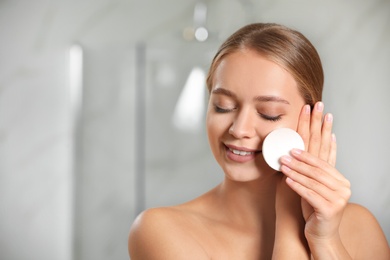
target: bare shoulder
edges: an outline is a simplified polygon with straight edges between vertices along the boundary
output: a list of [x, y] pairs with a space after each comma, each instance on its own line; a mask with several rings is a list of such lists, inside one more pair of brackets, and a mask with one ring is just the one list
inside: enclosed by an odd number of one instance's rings
[[128, 245], [129, 252], [131, 260], [144, 259], [208, 259], [207, 255], [200, 245], [191, 235], [188, 231], [190, 220], [190, 213], [177, 207], [162, 207], [149, 209], [141, 213], [134, 222], [130, 230]]
[[341, 239], [354, 259], [390, 259], [390, 252], [389, 245], [383, 232], [378, 222], [372, 213], [367, 209], [360, 205], [351, 203], [346, 207], [340, 227]]

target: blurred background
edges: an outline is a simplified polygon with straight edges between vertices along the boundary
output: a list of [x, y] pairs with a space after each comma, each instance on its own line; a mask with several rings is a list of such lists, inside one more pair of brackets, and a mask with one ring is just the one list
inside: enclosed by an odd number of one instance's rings
[[308, 37], [317, 48], [322, 58], [326, 77], [324, 97], [325, 107], [335, 115], [335, 130], [338, 140], [338, 168], [352, 183], [352, 201], [362, 204], [373, 212], [390, 239], [390, 101], [390, 0], [311, 1], [307, 0], [210, 0], [206, 1], [186, 0], [56, 0], [0, 0], [0, 258], [6, 260], [33, 259], [47, 260], [128, 259], [127, 244], [128, 231], [136, 215], [145, 208], [177, 204], [198, 196], [218, 184], [223, 176], [209, 150], [204, 124], [204, 118], [207, 95], [204, 88], [204, 78], [213, 55], [223, 40], [243, 25], [254, 22], [277, 22], [298, 30]]

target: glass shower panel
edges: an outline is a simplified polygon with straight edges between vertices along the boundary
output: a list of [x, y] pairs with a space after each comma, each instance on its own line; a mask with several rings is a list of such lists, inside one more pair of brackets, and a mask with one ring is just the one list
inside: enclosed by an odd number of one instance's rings
[[212, 58], [216, 49], [213, 44], [195, 43], [188, 43], [184, 42], [180, 46], [150, 47], [146, 48], [145, 53], [145, 148], [145, 208], [177, 204], [187, 201], [200, 195], [219, 183], [222, 179], [222, 173], [215, 161], [208, 145], [205, 123], [205, 116], [207, 108], [208, 96], [205, 84], [205, 76]]

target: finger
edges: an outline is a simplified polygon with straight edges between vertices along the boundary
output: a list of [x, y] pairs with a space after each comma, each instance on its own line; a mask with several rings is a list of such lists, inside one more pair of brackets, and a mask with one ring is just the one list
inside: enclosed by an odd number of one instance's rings
[[[281, 158], [282, 165], [281, 169], [284, 174], [307, 188], [312, 189], [321, 195], [325, 198], [331, 189], [332, 191], [340, 185], [338, 180], [325, 172], [320, 168], [313, 167], [302, 162], [292, 159], [287, 156]], [[331, 198], [326, 197], [330, 200]]]
[[335, 134], [332, 134], [331, 137], [331, 146], [329, 156], [328, 163], [334, 167], [335, 167], [336, 163], [337, 151], [337, 145], [336, 138]]
[[[322, 211], [331, 207], [332, 203], [332, 202], [328, 200], [323, 197], [318, 193], [312, 189], [308, 189], [303, 185], [289, 177], [286, 180], [286, 182], [291, 188], [293, 190], [302, 197], [304, 201], [310, 205], [313, 209], [313, 212], [316, 211], [323, 209]], [[329, 210], [325, 210], [326, 213]]]
[[317, 157], [307, 152], [297, 149], [292, 149], [290, 154], [294, 157], [292, 159], [284, 161], [285, 157], [281, 157], [281, 163], [285, 164], [289, 167], [303, 174], [312, 175], [312, 169], [318, 169], [322, 171], [325, 175], [329, 175], [336, 179], [340, 181], [346, 181], [345, 177], [339, 172], [338, 172], [336, 168], [329, 163], [325, 161], [321, 160]]
[[323, 125], [322, 123], [321, 140], [322, 138], [321, 143], [319, 154], [319, 158], [325, 161], [328, 161], [331, 147], [331, 143], [332, 137], [331, 138], [332, 133], [333, 117], [333, 115], [329, 113], [325, 115]]
[[318, 157], [321, 144], [321, 135], [322, 117], [324, 106], [322, 102], [317, 102], [312, 112], [311, 119], [310, 134], [309, 147], [308, 149], [309, 153], [313, 154], [314, 155]]
[[[306, 172], [293, 169], [296, 167], [290, 167], [282, 164], [281, 171], [289, 178], [299, 185], [299, 189], [294, 189], [301, 197], [305, 199], [310, 200], [308, 193], [310, 193], [310, 196], [316, 195], [318, 200], [320, 196], [320, 198], [327, 201], [331, 202], [338, 201], [340, 198], [344, 201], [349, 199], [350, 193], [350, 187], [348, 183], [344, 181], [340, 181], [328, 175], [322, 170], [317, 168], [313, 168]], [[313, 207], [314, 205], [308, 201]], [[297, 164], [301, 164], [298, 161]]]
[[308, 150], [308, 148], [310, 137], [310, 109], [311, 111], [310, 105], [304, 105], [302, 109], [299, 117], [298, 126], [297, 132], [302, 138], [304, 142], [305, 150]]
[[295, 172], [287, 167], [283, 165], [282, 167], [282, 171], [291, 176], [286, 177], [286, 182], [290, 187], [293, 190], [299, 195], [308, 203], [314, 208], [318, 209], [322, 206], [328, 205], [328, 207], [325, 211], [326, 213], [330, 213], [335, 210], [345, 207], [351, 195], [350, 187], [346, 186], [341, 186], [335, 190], [330, 189], [320, 183], [317, 183], [311, 180], [305, 179], [299, 174]]

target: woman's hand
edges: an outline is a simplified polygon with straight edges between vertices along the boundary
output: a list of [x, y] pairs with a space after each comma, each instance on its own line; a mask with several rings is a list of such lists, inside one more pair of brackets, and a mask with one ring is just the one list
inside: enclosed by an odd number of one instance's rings
[[336, 139], [332, 132], [333, 116], [330, 114], [326, 114], [323, 120], [323, 103], [318, 101], [311, 114], [309, 105], [304, 105], [299, 119], [298, 132], [304, 140], [306, 151], [294, 149], [291, 153], [292, 156], [285, 156], [281, 158], [282, 167], [282, 171], [287, 177], [286, 182], [302, 199], [302, 210], [303, 216], [306, 222], [305, 227], [305, 235], [312, 252], [331, 247], [336, 244], [338, 249], [341, 244], [339, 233], [339, 226], [346, 206], [351, 194], [349, 181], [335, 168], [336, 158]]

